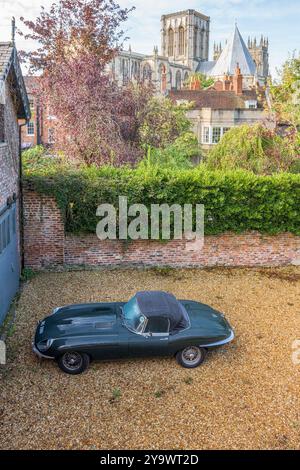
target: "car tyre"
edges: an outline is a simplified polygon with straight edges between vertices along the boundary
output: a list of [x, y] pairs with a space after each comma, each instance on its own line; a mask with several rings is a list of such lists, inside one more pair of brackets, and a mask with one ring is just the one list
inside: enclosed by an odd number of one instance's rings
[[67, 352], [60, 356], [57, 361], [58, 365], [63, 372], [73, 375], [81, 374], [83, 372], [88, 368], [90, 361], [89, 357], [86, 353], [82, 353], [75, 351]]
[[188, 368], [194, 368], [199, 366], [204, 361], [206, 354], [206, 349], [196, 346], [188, 346], [182, 350], [178, 352], [177, 351], [176, 358], [177, 362], [183, 367]]

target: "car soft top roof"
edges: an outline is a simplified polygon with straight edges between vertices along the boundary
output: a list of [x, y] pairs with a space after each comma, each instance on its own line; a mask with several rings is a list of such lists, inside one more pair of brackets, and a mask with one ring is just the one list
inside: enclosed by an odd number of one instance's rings
[[175, 329], [185, 320], [184, 317], [182, 307], [173, 294], [161, 291], [141, 291], [136, 293], [136, 299], [140, 310], [147, 318], [151, 317], [160, 316], [164, 316], [170, 319], [170, 331]]

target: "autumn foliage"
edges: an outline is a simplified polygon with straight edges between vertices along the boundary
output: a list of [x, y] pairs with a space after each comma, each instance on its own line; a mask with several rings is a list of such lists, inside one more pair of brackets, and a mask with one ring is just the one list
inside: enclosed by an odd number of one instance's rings
[[70, 156], [89, 164], [94, 163], [98, 165], [109, 163], [117, 165], [137, 160], [142, 156], [142, 150], [139, 144], [139, 112], [153, 93], [150, 84], [132, 84], [120, 89], [107, 72], [107, 66], [119, 49], [124, 36], [120, 26], [127, 18], [130, 10], [121, 8], [112, 0], [62, 0], [46, 11], [43, 6], [40, 15], [34, 22], [21, 19], [29, 32], [23, 37], [36, 41], [39, 48], [29, 53], [23, 53], [23, 57], [28, 63], [32, 73], [41, 73], [37, 90], [42, 108], [48, 110], [48, 114], [55, 115], [55, 136], [56, 146], [64, 151]]

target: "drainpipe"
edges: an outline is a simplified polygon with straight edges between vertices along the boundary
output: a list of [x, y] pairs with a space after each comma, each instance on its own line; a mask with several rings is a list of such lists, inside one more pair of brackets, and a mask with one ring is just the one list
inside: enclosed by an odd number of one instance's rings
[[22, 177], [23, 179], [22, 156], [22, 127], [26, 126], [29, 121], [28, 118], [25, 123], [19, 125], [19, 221], [20, 243], [21, 265], [21, 272], [25, 266], [24, 243], [24, 215], [23, 192], [23, 184]]

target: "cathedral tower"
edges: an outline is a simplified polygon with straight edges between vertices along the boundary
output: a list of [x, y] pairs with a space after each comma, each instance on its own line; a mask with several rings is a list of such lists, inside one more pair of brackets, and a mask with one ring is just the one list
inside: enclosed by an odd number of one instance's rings
[[195, 70], [199, 61], [207, 61], [209, 53], [209, 40], [210, 18], [194, 10], [187, 10], [161, 16], [161, 52], [163, 56], [168, 58], [172, 62], [180, 63], [190, 67]]
[[268, 38], [261, 37], [260, 41], [255, 38], [253, 39], [248, 38], [248, 48], [251, 55], [256, 65], [258, 77], [261, 77], [267, 79], [269, 75], [269, 54], [268, 52], [269, 42]]

